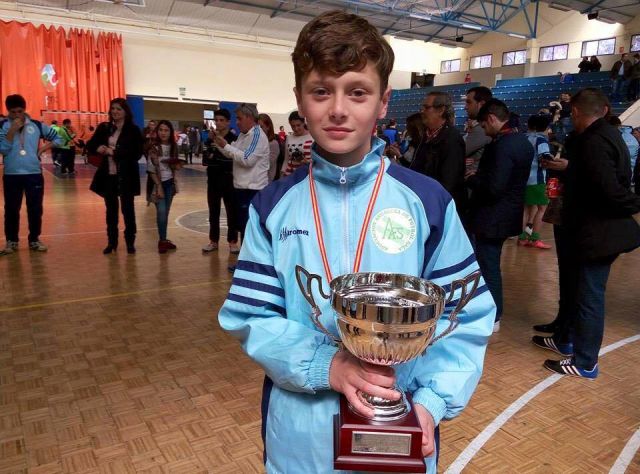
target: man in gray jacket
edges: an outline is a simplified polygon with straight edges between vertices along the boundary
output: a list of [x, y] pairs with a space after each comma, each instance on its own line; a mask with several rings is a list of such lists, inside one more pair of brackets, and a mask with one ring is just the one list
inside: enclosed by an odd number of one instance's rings
[[491, 137], [487, 136], [485, 132], [477, 120], [477, 116], [479, 111], [486, 102], [492, 99], [492, 93], [489, 88], [482, 86], [470, 88], [467, 92], [465, 103], [465, 109], [468, 116], [468, 120], [464, 137], [466, 149], [465, 154], [465, 162], [466, 168], [465, 177], [469, 176], [477, 171], [479, 161], [485, 146], [491, 142]]

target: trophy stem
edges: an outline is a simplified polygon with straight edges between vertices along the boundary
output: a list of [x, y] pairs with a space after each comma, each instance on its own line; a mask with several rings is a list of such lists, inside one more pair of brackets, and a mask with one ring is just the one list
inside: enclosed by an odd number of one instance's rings
[[[364, 403], [370, 406], [374, 409], [374, 416], [370, 419], [373, 421], [382, 422], [399, 420], [403, 418], [411, 411], [411, 407], [406, 398], [404, 392], [394, 387], [393, 389], [401, 393], [401, 397], [397, 400], [390, 400], [368, 394], [364, 392], [358, 391], [358, 395]], [[357, 413], [349, 403], [349, 408], [352, 412]]]

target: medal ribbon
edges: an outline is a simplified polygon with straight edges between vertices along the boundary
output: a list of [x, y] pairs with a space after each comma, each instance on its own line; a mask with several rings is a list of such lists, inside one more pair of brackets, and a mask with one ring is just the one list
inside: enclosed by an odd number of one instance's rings
[[[355, 273], [359, 271], [367, 230], [380, 188], [385, 169], [384, 158], [381, 156], [379, 169], [369, 201], [361, 230], [355, 257], [354, 261], [353, 272]], [[309, 185], [314, 221], [319, 248], [326, 276], [329, 282], [333, 279], [328, 260], [326, 249], [324, 242], [323, 231], [318, 202], [313, 178], [312, 163], [309, 163]]]

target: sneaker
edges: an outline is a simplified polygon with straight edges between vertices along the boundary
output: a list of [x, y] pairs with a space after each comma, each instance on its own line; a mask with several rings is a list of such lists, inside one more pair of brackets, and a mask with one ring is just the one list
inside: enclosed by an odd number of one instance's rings
[[532, 326], [534, 330], [538, 332], [550, 333], [554, 333], [556, 331], [557, 327], [557, 326], [554, 320], [553, 322], [546, 324], [541, 324]]
[[218, 250], [218, 243], [216, 242], [209, 242], [206, 246], [202, 247], [202, 251], [203, 253], [207, 253]]
[[546, 244], [540, 240], [536, 240], [534, 241], [530, 241], [529, 245], [528, 246], [539, 249], [550, 249], [552, 248], [551, 245]]
[[48, 247], [40, 241], [38, 240], [39, 241], [34, 241], [29, 243], [29, 246], [30, 250], [41, 252], [46, 252], [48, 249]]
[[173, 242], [169, 240], [165, 240], [164, 243], [164, 244], [168, 250], [176, 250], [177, 248], [177, 247]]
[[493, 333], [498, 333], [500, 330], [500, 321], [495, 321], [493, 327]]
[[13, 253], [18, 250], [18, 243], [17, 241], [13, 241], [7, 240], [5, 248], [0, 250], [0, 255], [8, 255]]
[[590, 379], [595, 379], [599, 374], [598, 363], [590, 370], [577, 367], [573, 359], [565, 359], [560, 361], [550, 360], [546, 360], [542, 366], [546, 369], [559, 374], [585, 378]]
[[240, 252], [240, 245], [236, 242], [231, 242], [229, 243], [230, 253], [233, 254], [239, 254]]
[[537, 346], [545, 349], [550, 350], [560, 355], [565, 356], [573, 356], [573, 343], [556, 343], [552, 337], [534, 336], [532, 338], [532, 343]]

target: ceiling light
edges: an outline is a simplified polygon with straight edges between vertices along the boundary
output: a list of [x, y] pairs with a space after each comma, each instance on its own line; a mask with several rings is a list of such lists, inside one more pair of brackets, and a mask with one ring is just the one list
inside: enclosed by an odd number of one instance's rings
[[462, 23], [461, 26], [465, 28], [470, 29], [478, 30], [482, 31], [484, 28], [483, 26], [476, 25], [464, 23]]
[[524, 35], [523, 35], [515, 33], [508, 33], [508, 36], [516, 38], [524, 39], [528, 38]]
[[411, 13], [410, 12], [409, 17], [426, 21], [428, 21], [432, 20], [432, 17], [428, 15], [420, 13]]

